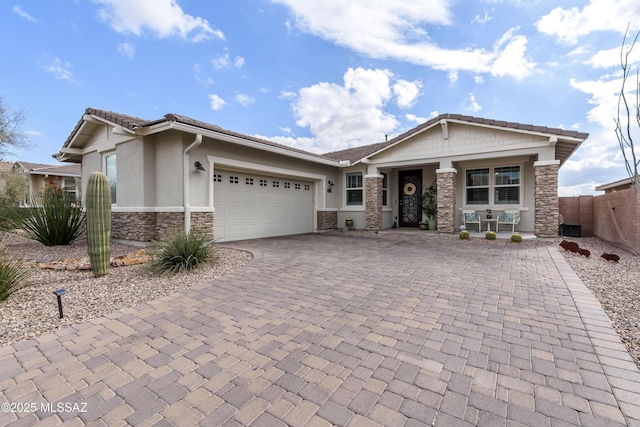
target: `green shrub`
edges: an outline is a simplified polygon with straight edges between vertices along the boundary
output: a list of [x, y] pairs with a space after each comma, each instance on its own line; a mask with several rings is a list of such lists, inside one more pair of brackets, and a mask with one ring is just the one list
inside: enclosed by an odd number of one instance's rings
[[461, 230], [459, 234], [459, 238], [462, 240], [470, 240], [470, 233], [466, 230]]
[[47, 246], [66, 245], [71, 244], [85, 232], [85, 216], [80, 203], [76, 203], [73, 196], [69, 193], [51, 187], [46, 189], [43, 195], [34, 198], [30, 201], [31, 207], [27, 208], [11, 207], [2, 212], [6, 223], [5, 227], [14, 233], [18, 232], [28, 238], [39, 242]]
[[214, 256], [213, 240], [209, 239], [203, 235], [196, 232], [192, 232], [187, 235], [184, 231], [180, 231], [166, 237], [162, 240], [155, 243], [157, 247], [157, 251], [153, 254], [153, 259], [149, 264], [149, 269], [152, 273], [164, 275], [190, 271], [199, 265], [213, 258]]
[[495, 232], [491, 231], [487, 231], [485, 237], [488, 240], [496, 240], [497, 236]]
[[22, 261], [16, 258], [7, 258], [4, 254], [4, 249], [0, 254], [0, 301], [4, 301], [12, 294], [23, 287], [27, 285], [26, 280], [29, 274], [29, 270], [23, 265]]
[[515, 233], [511, 235], [511, 242], [517, 243], [521, 243], [523, 239], [522, 240], [522, 236], [518, 233]]

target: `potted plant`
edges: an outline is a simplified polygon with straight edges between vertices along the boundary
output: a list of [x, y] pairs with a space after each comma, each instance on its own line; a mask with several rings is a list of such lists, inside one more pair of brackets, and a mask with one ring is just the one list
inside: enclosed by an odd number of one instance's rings
[[347, 229], [353, 227], [354, 223], [353, 222], [353, 218], [351, 217], [346, 217], [345, 221]]
[[422, 209], [424, 213], [427, 218], [426, 222], [429, 230], [437, 230], [437, 218], [436, 216], [438, 211], [437, 204], [437, 183], [434, 179], [434, 181], [429, 187], [425, 187], [422, 196]]
[[427, 221], [423, 221], [419, 223], [419, 229], [422, 230], [428, 230], [428, 225]]
[[486, 219], [492, 219], [492, 210], [490, 209], [486, 209]]

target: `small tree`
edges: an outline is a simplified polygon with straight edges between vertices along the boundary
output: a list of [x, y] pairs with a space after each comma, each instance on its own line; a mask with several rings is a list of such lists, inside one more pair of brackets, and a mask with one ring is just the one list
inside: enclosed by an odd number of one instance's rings
[[[616, 126], [615, 131], [623, 156], [628, 174], [632, 178], [638, 201], [640, 204], [640, 175], [639, 171], [640, 163], [640, 152], [636, 151], [638, 147], [634, 144], [634, 137], [640, 129], [640, 78], [637, 67], [635, 70], [635, 84], [632, 90], [627, 92], [625, 90], [633, 67], [629, 63], [629, 57], [634, 47], [640, 36], [640, 32], [637, 33], [630, 46], [625, 51], [625, 45], [629, 28], [628, 26], [624, 36], [621, 51], [622, 85], [618, 101], [618, 116], [614, 120]], [[634, 97], [636, 101], [629, 101], [628, 96]], [[635, 125], [631, 124], [635, 121]]]
[[23, 128], [27, 117], [25, 111], [20, 109], [16, 110], [9, 107], [2, 96], [0, 96], [0, 156], [9, 154], [16, 148], [25, 148], [29, 146], [29, 140], [26, 133]]

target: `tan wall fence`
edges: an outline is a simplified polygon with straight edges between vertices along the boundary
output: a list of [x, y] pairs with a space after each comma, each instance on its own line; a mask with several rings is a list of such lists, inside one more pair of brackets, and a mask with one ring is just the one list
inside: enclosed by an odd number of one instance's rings
[[595, 236], [618, 247], [640, 253], [640, 206], [634, 188], [627, 188], [595, 196], [559, 197], [559, 210], [564, 219], [565, 224], [581, 225], [581, 237]]

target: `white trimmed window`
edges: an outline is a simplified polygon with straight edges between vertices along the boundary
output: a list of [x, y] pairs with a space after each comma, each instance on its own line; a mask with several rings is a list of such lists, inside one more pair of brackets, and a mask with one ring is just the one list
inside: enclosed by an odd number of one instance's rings
[[346, 175], [346, 205], [350, 206], [359, 205], [363, 205], [363, 172], [347, 172]]
[[519, 205], [521, 200], [521, 166], [505, 166], [503, 167], [485, 168], [467, 169], [465, 177], [465, 204], [470, 205]]
[[105, 175], [107, 176], [111, 190], [111, 203], [116, 205], [117, 201], [117, 176], [116, 157], [116, 153], [105, 156]]
[[386, 173], [380, 173], [383, 177], [382, 182], [382, 205], [387, 207], [388, 203], [388, 174]]

